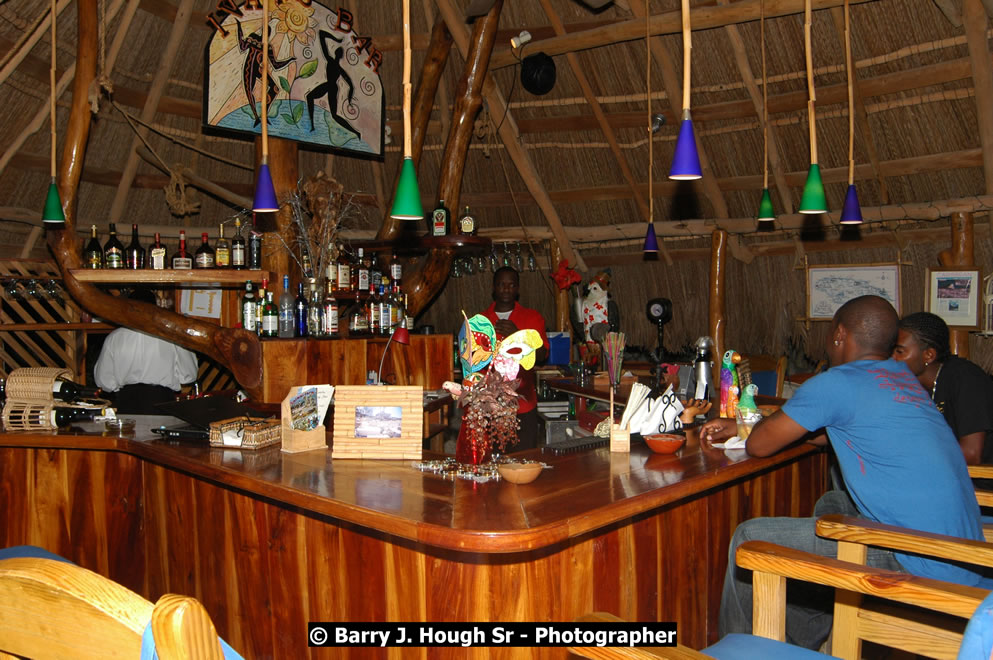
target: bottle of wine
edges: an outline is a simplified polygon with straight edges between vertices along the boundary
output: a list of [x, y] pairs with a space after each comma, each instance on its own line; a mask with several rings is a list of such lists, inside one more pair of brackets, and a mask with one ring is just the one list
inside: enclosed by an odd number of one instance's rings
[[97, 238], [97, 232], [96, 225], [91, 225], [91, 237], [84, 249], [83, 254], [83, 263], [85, 268], [94, 269], [99, 269], [103, 267], [103, 250]]
[[124, 268], [124, 245], [117, 239], [115, 223], [110, 223], [109, 228], [110, 235], [104, 246], [104, 262], [106, 268], [115, 269], [120, 269]]
[[446, 236], [449, 232], [450, 214], [448, 209], [445, 205], [444, 200], [440, 200], [437, 208], [433, 211], [431, 216], [432, 220], [431, 233], [434, 236]]
[[96, 415], [103, 412], [99, 409], [65, 407], [54, 407], [50, 414], [50, 421], [52, 425], [60, 428], [68, 426], [75, 422], [88, 421], [92, 421]]
[[[293, 323], [295, 335], [301, 337], [309, 336], [308, 325], [309, 306], [303, 290], [303, 284], [301, 281], [298, 285], [298, 290], [297, 295], [293, 302]], [[316, 279], [314, 282], [316, 288]]]
[[194, 267], [200, 269], [213, 268], [215, 263], [215, 252], [208, 242], [208, 232], [202, 232], [202, 244], [196, 251], [195, 256]]
[[186, 235], [184, 230], [180, 230], [179, 246], [177, 251], [173, 256], [171, 262], [172, 269], [179, 270], [188, 270], [192, 269], [193, 263], [192, 259], [186, 248]]
[[321, 336], [327, 338], [336, 338], [339, 334], [339, 309], [337, 300], [334, 296], [334, 289], [332, 283], [328, 281], [326, 294], [323, 303], [323, 319]]
[[231, 251], [229, 242], [224, 236], [224, 226], [223, 223], [219, 225], [219, 237], [216, 243], [215, 254], [215, 266], [218, 268], [229, 268], [231, 265]]
[[476, 221], [472, 214], [470, 213], [469, 206], [465, 206], [463, 213], [459, 219], [459, 230], [462, 235], [474, 235], [476, 232]]
[[145, 268], [145, 258], [146, 252], [144, 248], [140, 245], [137, 224], [132, 224], [132, 228], [131, 241], [125, 251], [125, 264], [128, 269], [136, 270]]
[[279, 318], [278, 309], [273, 297], [273, 291], [269, 289], [266, 293], [262, 314], [261, 336], [266, 337], [278, 337], [278, 322]]
[[148, 252], [149, 259], [148, 260], [149, 267], [154, 270], [164, 270], [166, 267], [166, 250], [164, 244], [161, 243], [160, 234], [156, 231], [154, 243], [149, 247]]
[[242, 299], [242, 328], [251, 332], [256, 332], [258, 320], [257, 311], [257, 300], [253, 292], [253, 286], [251, 281], [246, 281], [245, 286], [245, 293]]
[[294, 320], [294, 298], [289, 289], [290, 286], [289, 275], [283, 275], [283, 288], [278, 301], [278, 336], [282, 338], [293, 338], [295, 325]]
[[239, 217], [235, 219], [236, 232], [231, 243], [231, 267], [240, 270], [245, 268], [246, 258], [246, 244], [241, 229], [241, 221]]
[[98, 388], [83, 386], [69, 380], [59, 378], [53, 383], [52, 390], [52, 395], [53, 399], [66, 402], [73, 402], [81, 398], [96, 398], [101, 390]]

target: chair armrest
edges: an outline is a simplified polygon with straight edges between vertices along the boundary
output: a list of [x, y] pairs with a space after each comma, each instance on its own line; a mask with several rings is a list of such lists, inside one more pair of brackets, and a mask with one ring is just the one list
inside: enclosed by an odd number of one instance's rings
[[[670, 660], [712, 660], [712, 658], [698, 651], [677, 644], [673, 647], [614, 647], [576, 646], [567, 648], [570, 652], [585, 658], [596, 660], [656, 660], [663, 658]], [[576, 618], [575, 622], [596, 623], [624, 623], [625, 620], [606, 612], [593, 612]]]
[[748, 541], [739, 546], [736, 555], [737, 565], [755, 572], [797, 579], [935, 610], [968, 619], [988, 594], [988, 590], [935, 580], [828, 558], [762, 541]]
[[985, 464], [978, 465], [967, 465], [970, 478], [982, 478], [993, 479], [993, 465]]
[[819, 518], [816, 524], [816, 531], [819, 536], [840, 541], [868, 545], [933, 557], [989, 567], [993, 567], [993, 544], [904, 528], [875, 522], [855, 517], [831, 514]]
[[993, 507], [993, 491], [985, 490], [976, 488], [975, 492], [977, 501], [980, 506], [985, 507]]

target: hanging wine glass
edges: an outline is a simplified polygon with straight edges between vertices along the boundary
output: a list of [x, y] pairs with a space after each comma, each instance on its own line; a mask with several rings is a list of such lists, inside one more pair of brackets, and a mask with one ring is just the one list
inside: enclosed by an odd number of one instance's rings
[[491, 252], [489, 258], [490, 270], [495, 273], [499, 266], [499, 260], [497, 255], [495, 251], [495, 245], [491, 245]]
[[25, 291], [24, 292], [25, 296], [31, 299], [36, 299], [40, 297], [39, 295], [38, 284], [34, 278], [27, 280], [24, 287]]
[[452, 266], [451, 277], [454, 278], [462, 278], [462, 272], [460, 263], [460, 259], [455, 259]]
[[513, 263], [514, 267], [518, 272], [522, 272], [523, 268], [523, 260], [521, 252], [521, 248], [520, 243], [516, 243], [513, 258]]
[[471, 275], [475, 274], [475, 260], [471, 257], [463, 257], [463, 270], [466, 275]]
[[482, 254], [478, 254], [476, 262], [476, 269], [478, 273], [482, 274], [486, 269], [488, 264], [488, 260], [486, 256]]
[[51, 299], [59, 304], [63, 303], [61, 292], [61, 288], [58, 280], [51, 279], [46, 281], [45, 292]]
[[529, 253], [527, 259], [527, 267], [530, 272], [535, 272], [537, 269], [536, 258], [533, 250], [533, 246], [529, 245]]
[[4, 294], [8, 297], [12, 299], [17, 298], [18, 288], [18, 280], [11, 278], [3, 280]]
[[503, 246], [502, 267], [509, 267], [512, 265], [511, 260], [511, 255], [508, 246], [504, 241]]

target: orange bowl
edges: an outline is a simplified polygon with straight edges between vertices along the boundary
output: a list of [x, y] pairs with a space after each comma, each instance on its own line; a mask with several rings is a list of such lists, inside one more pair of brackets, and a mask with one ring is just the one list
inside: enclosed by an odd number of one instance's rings
[[498, 471], [502, 478], [509, 482], [517, 484], [526, 484], [535, 480], [541, 472], [544, 466], [540, 463], [500, 463], [497, 467]]
[[653, 452], [661, 454], [672, 454], [682, 448], [686, 441], [686, 436], [681, 434], [673, 434], [664, 433], [643, 436], [645, 441]]

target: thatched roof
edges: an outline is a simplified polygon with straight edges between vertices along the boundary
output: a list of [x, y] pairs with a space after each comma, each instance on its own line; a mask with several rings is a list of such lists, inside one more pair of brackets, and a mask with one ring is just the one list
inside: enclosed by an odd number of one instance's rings
[[[837, 215], [804, 220], [794, 215], [809, 162], [802, 0], [693, 0], [692, 102], [694, 123], [707, 165], [703, 183], [677, 183], [666, 180], [678, 128], [682, 58], [678, 0], [652, 0], [651, 79], [646, 86], [645, 2], [618, 0], [595, 12], [578, 0], [505, 1], [490, 71], [508, 111], [485, 103], [466, 164], [461, 200], [474, 208], [482, 229], [499, 240], [548, 239], [549, 221], [528, 189], [538, 186], [550, 196], [556, 218], [591, 268], [613, 265], [626, 275], [614, 278], [620, 292], [630, 288], [632, 306], [642, 305], [648, 293], [687, 301], [699, 297], [701, 312], [685, 314], [673, 330], [682, 344], [705, 326], [706, 240], [713, 228], [723, 226], [748, 244], [769, 242], [775, 255], [742, 267], [742, 274], [768, 282], [788, 275], [795, 260], [793, 238], [813, 224], [820, 240], [838, 239]], [[861, 239], [882, 231], [886, 240], [845, 245], [863, 251], [852, 262], [893, 261], [900, 245], [892, 232], [917, 227], [916, 221], [940, 222], [950, 208], [987, 209], [993, 180], [993, 85], [986, 0], [851, 0], [851, 40], [856, 79], [855, 178], [867, 219], [888, 220], [859, 229]], [[182, 0], [98, 0], [107, 28], [101, 39], [100, 62], [108, 61], [118, 40], [122, 45], [112, 69], [100, 64], [114, 91], [94, 115], [78, 199], [77, 226], [104, 229], [137, 138], [124, 113], [140, 117], [157, 75], [167, 78], [157, 110], [150, 111], [148, 144], [171, 169], [187, 168], [203, 179], [244, 197], [252, 195], [255, 146], [249, 141], [203, 134], [201, 118], [204, 48], [211, 31], [206, 18], [216, 0], [193, 0], [189, 25], [179, 31], [178, 57], [162, 62]], [[27, 41], [47, 15], [48, 2], [10, 0], [0, 3], [0, 50], [4, 51], [0, 127], [0, 218], [35, 224], [49, 182], [47, 113], [50, 40], [42, 25], [36, 41]], [[400, 163], [401, 3], [339, 0], [384, 54], [381, 71], [392, 138], [383, 163], [301, 149], [299, 171], [305, 177], [324, 169], [353, 194], [362, 211], [353, 228], [370, 235], [380, 226]], [[848, 123], [842, 0], [815, 0], [812, 31], [819, 153], [830, 209], [840, 209], [847, 183]], [[141, 159], [132, 183], [122, 193], [121, 221], [148, 227], [212, 227], [239, 208], [201, 191], [199, 213], [178, 218], [170, 212], [162, 189], [170, 178]], [[428, 129], [419, 175], [425, 206], [433, 206], [454, 95], [465, 63], [458, 46], [452, 50]], [[780, 221], [772, 233], [757, 234], [754, 221], [763, 175], [761, 104], [762, 45], [758, 15], [765, 7], [773, 198]], [[509, 40], [523, 29], [534, 37], [523, 53], [546, 52], [554, 56], [558, 81], [551, 92], [538, 98], [523, 90]], [[649, 179], [648, 111], [667, 118], [652, 144], [654, 220], [679, 268], [642, 264], [640, 254]], [[412, 1], [415, 82], [435, 19], [464, 15], [465, 0]], [[58, 78], [75, 60], [77, 3], [61, 0], [58, 21]], [[537, 177], [528, 182], [508, 156], [495, 127], [507, 122], [516, 129]], [[476, 306], [489, 289], [477, 275], [471, 292], [462, 279], [436, 313], [448, 315], [464, 303]], [[788, 305], [768, 337], [741, 337], [765, 351], [799, 333]], [[0, 223], [0, 248], [6, 256], [20, 255], [30, 226], [5, 222]], [[59, 136], [64, 136], [70, 92], [58, 96]], [[649, 344], [655, 332], [639, 323], [633, 331]], [[452, 33], [472, 29], [462, 21], [453, 21]], [[177, 145], [192, 144], [225, 162]], [[540, 264], [548, 266], [544, 245], [537, 243]], [[555, 37], [560, 22], [567, 36]], [[597, 119], [597, 105], [609, 130]]]

